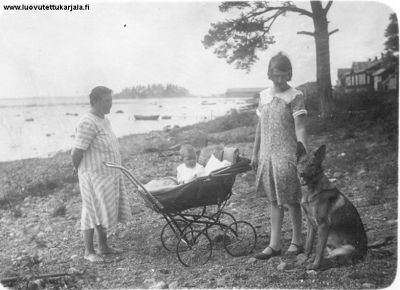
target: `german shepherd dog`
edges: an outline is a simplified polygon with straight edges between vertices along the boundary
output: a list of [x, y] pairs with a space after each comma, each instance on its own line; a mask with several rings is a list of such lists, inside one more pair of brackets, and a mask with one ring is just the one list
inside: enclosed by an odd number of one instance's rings
[[307, 219], [307, 234], [305, 248], [305, 253], [309, 258], [312, 251], [313, 243], [316, 233], [317, 235], [316, 255], [313, 263], [307, 266], [307, 269], [316, 269], [320, 268], [324, 253], [326, 247], [329, 259], [337, 257], [338, 261], [347, 262], [364, 258], [367, 252], [367, 239], [363, 224], [358, 212], [354, 206], [328, 179], [325, 175], [323, 170], [322, 163], [325, 157], [326, 146], [324, 144], [313, 153], [307, 153], [302, 143], [298, 141], [297, 152], [297, 166], [300, 183], [308, 188], [303, 189], [301, 204]]

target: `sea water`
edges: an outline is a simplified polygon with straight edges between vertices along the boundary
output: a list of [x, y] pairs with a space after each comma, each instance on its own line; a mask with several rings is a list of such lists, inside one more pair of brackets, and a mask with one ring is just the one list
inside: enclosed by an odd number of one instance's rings
[[[60, 151], [65, 151], [72, 147], [74, 139], [76, 125], [82, 115], [90, 109], [87, 97], [43, 97], [39, 98], [24, 98], [0, 99], [0, 162], [37, 157], [49, 157]], [[161, 130], [167, 126], [183, 126], [205, 121], [227, 114], [231, 109], [238, 109], [247, 105], [246, 98], [207, 98], [193, 97], [190, 98], [114, 99], [111, 111], [107, 116], [115, 133], [119, 137], [137, 133], [145, 133], [154, 130]], [[134, 118], [134, 114], [143, 115], [161, 115], [158, 121], [139, 121]], [[171, 119], [163, 119], [164, 115]]]

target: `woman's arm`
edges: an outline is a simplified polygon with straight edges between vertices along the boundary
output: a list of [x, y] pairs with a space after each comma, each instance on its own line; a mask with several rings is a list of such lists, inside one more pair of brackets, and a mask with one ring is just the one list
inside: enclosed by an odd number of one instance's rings
[[261, 134], [260, 130], [261, 125], [260, 124], [260, 120], [258, 120], [257, 126], [256, 128], [255, 139], [254, 143], [252, 159], [251, 161], [253, 169], [255, 169], [256, 170], [258, 165], [258, 161], [260, 145]]
[[302, 114], [294, 118], [295, 124], [295, 131], [297, 139], [297, 141], [303, 143], [303, 144], [307, 152], [308, 150], [307, 136], [306, 127], [306, 114]]
[[79, 165], [83, 157], [84, 151], [84, 150], [76, 148], [73, 148], [71, 154], [72, 161], [74, 169], [77, 172]]

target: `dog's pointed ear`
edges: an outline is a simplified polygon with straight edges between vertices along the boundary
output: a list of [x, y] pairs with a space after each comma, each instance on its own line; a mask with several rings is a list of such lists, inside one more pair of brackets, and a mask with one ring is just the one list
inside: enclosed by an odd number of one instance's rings
[[314, 155], [316, 160], [320, 163], [324, 160], [326, 153], [326, 145], [321, 145], [317, 150]]
[[297, 150], [296, 157], [297, 155], [297, 160], [298, 162], [300, 158], [307, 153], [305, 148], [302, 142], [297, 142]]

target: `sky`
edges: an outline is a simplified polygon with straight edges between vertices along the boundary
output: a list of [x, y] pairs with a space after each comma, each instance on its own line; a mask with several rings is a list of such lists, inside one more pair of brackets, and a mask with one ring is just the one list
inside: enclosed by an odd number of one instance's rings
[[[204, 36], [210, 28], [210, 24], [230, 17], [218, 10], [219, 1], [160, 1], [156, 2], [122, 1], [52, 1], [51, 4], [89, 4], [90, 9], [86, 11], [6, 11], [2, 5], [15, 4], [44, 4], [50, 1], [22, 1], [0, 0], [0, 98], [32, 97], [37, 96], [86, 96], [95, 85], [106, 85], [117, 93], [128, 87], [158, 83], [171, 83], [187, 88], [193, 95], [207, 95], [224, 93], [227, 88], [250, 87], [265, 87], [270, 85], [267, 74], [268, 59], [279, 51], [284, 51], [289, 55], [293, 65], [292, 85], [296, 86], [316, 79], [314, 38], [310, 36], [297, 34], [298, 31], [313, 31], [312, 18], [290, 14], [275, 21], [272, 31], [276, 41], [267, 51], [259, 53], [260, 60], [254, 65], [249, 73], [235, 68], [216, 56], [211, 49], [206, 50], [201, 42]], [[378, 2], [356, 1], [334, 1], [328, 14], [329, 30], [340, 29], [330, 37], [330, 50], [332, 85], [336, 82], [337, 69], [351, 67], [352, 61], [366, 61], [384, 52], [384, 33], [389, 21], [389, 15], [398, 9], [389, 1]], [[308, 2], [295, 2], [299, 7], [311, 10]]]

